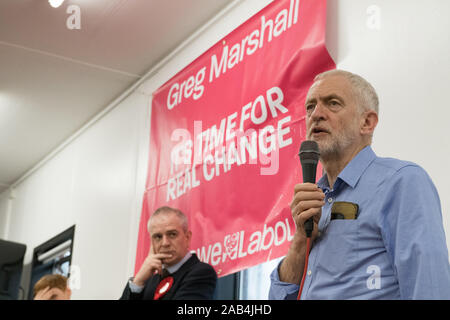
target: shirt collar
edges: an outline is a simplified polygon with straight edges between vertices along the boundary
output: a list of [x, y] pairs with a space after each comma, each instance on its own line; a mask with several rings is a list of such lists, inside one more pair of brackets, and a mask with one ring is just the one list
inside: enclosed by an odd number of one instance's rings
[[192, 254], [189, 250], [188, 253], [184, 256], [185, 257], [176, 264], [171, 266], [165, 266], [166, 269], [172, 274], [179, 270], [179, 269], [192, 255]]
[[[376, 157], [376, 155], [370, 146], [367, 146], [361, 150], [347, 165], [340, 173], [337, 178], [335, 186], [339, 179], [343, 181], [353, 188], [355, 187], [358, 181], [363, 173], [370, 164]], [[328, 183], [327, 175], [325, 173], [318, 182], [318, 186], [323, 189], [329, 188]]]

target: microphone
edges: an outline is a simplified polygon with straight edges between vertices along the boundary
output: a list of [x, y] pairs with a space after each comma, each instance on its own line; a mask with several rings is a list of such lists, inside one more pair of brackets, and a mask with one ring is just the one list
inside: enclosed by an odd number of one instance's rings
[[[317, 166], [320, 154], [319, 150], [318, 145], [315, 141], [310, 140], [306, 140], [302, 142], [300, 147], [299, 154], [300, 161], [302, 168], [303, 178], [303, 182], [314, 183], [316, 182], [316, 176]], [[309, 238], [311, 237], [313, 229], [313, 218], [309, 218], [304, 224], [306, 236]]]

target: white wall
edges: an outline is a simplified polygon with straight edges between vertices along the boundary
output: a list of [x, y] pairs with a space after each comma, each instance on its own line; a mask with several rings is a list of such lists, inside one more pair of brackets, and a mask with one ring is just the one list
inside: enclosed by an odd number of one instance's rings
[[[26, 264], [30, 262], [33, 248], [74, 224], [76, 228], [72, 263], [81, 271], [80, 288], [74, 290], [73, 299], [118, 299], [127, 278], [133, 274], [139, 218], [146, 174], [150, 117], [149, 102], [153, 91], [236, 27], [272, 1], [266, 0], [241, 0], [238, 4], [189, 42], [137, 90], [24, 181], [17, 186], [10, 211], [10, 227], [5, 231], [9, 194], [0, 194], [0, 237], [27, 244]], [[449, 140], [446, 135], [448, 108], [444, 96], [448, 90], [450, 63], [449, 22], [444, 15], [450, 11], [450, 2], [446, 0], [414, 1], [364, 0], [329, 0], [328, 17], [328, 46], [339, 68], [359, 73], [370, 81], [379, 92], [381, 103], [380, 122], [375, 134], [374, 149], [380, 156], [392, 156], [417, 162], [428, 171], [440, 192], [447, 238], [450, 239], [450, 203], [446, 196], [450, 190], [444, 179], [449, 176], [445, 166], [450, 160]], [[365, 12], [370, 5], [376, 5], [380, 10], [380, 29], [367, 28], [367, 20], [372, 21], [374, 16]]]
[[130, 249], [135, 247], [137, 239], [137, 223], [145, 180], [138, 176], [138, 171], [144, 171], [140, 148], [146, 144], [144, 140], [147, 126], [149, 97], [140, 93], [134, 93], [107, 115], [21, 184], [15, 189], [16, 197], [13, 202], [8, 239], [27, 244], [25, 263], [31, 262], [33, 248], [75, 224], [76, 228], [73, 252], [72, 264], [78, 267], [80, 288], [74, 290], [73, 299], [115, 299], [119, 297], [125, 281], [133, 267], [134, 254]]
[[8, 199], [10, 194], [9, 190], [0, 194], [0, 238], [5, 238], [8, 236], [7, 234], [9, 227], [8, 220], [8, 210], [9, 212], [8, 206], [10, 203]]

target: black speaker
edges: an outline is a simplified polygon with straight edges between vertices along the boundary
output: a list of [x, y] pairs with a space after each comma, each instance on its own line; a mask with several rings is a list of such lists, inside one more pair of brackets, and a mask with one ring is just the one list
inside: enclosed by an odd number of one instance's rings
[[0, 238], [0, 300], [17, 300], [18, 298], [20, 284], [24, 257], [26, 249], [26, 245], [9, 241], [1, 240]]

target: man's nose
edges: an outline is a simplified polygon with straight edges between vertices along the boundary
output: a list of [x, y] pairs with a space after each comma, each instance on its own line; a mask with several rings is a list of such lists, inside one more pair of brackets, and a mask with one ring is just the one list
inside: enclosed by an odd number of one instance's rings
[[314, 108], [314, 109], [310, 115], [311, 122], [312, 121], [317, 121], [325, 119], [326, 115], [326, 110], [325, 106], [321, 103], [319, 102]]
[[167, 236], [163, 236], [162, 239], [161, 245], [164, 246], [166, 246], [170, 244], [169, 238]]

